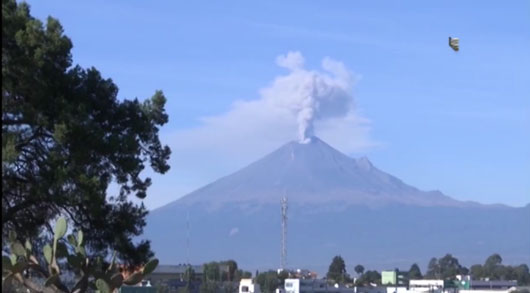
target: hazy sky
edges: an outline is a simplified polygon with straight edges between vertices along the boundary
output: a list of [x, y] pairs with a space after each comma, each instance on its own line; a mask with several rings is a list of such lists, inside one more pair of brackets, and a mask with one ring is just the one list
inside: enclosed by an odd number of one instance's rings
[[[325, 60], [332, 60], [350, 72], [355, 107], [346, 115], [315, 123], [315, 133], [334, 147], [354, 157], [365, 155], [379, 168], [423, 190], [439, 190], [456, 199], [521, 206], [530, 202], [530, 1], [524, 1], [280, 1], [124, 1], [29, 1], [34, 16], [43, 19], [49, 15], [59, 19], [73, 43], [73, 61], [85, 67], [94, 66], [120, 86], [120, 98], [148, 98], [158, 89], [163, 90], [168, 99], [167, 109], [171, 121], [162, 130], [161, 139], [172, 147], [171, 170], [164, 176], [155, 176], [146, 203], [149, 208], [157, 207], [238, 169], [297, 137], [296, 115], [281, 115], [264, 106], [268, 94], [278, 92], [275, 80], [289, 77], [292, 72], [277, 65], [277, 56], [297, 51], [305, 60], [305, 70], [327, 74]], [[460, 37], [461, 52], [453, 52], [448, 45], [448, 36]]]

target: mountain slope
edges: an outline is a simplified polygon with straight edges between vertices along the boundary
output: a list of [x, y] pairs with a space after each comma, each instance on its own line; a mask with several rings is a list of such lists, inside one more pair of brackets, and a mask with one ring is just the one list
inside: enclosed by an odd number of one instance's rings
[[423, 192], [374, 167], [368, 159], [364, 157], [356, 160], [341, 153], [314, 136], [309, 144], [301, 144], [297, 142], [291, 142], [252, 164], [228, 176], [222, 178], [178, 200], [179, 204], [187, 204], [201, 202], [210, 205], [219, 205], [229, 203], [246, 202], [277, 203], [282, 196], [287, 196], [290, 202], [303, 203], [321, 203], [340, 202], [344, 204], [353, 204], [376, 205], [395, 203], [428, 206], [464, 206], [472, 204], [457, 201], [437, 192]]
[[[431, 257], [451, 253], [457, 256], [464, 265], [483, 262], [486, 257], [494, 253], [500, 253], [506, 263], [530, 262], [530, 205], [523, 208], [513, 208], [501, 205], [486, 205], [458, 201], [436, 191], [430, 192], [421, 191], [378, 169], [367, 158], [353, 159], [341, 153], [314, 136], [309, 144], [291, 142], [252, 164], [228, 176], [224, 177], [150, 213], [144, 236], [152, 241], [152, 248], [163, 263], [181, 263], [187, 260], [196, 263], [233, 258], [246, 270], [278, 268], [280, 252], [280, 198], [287, 195], [289, 202], [288, 219], [288, 263], [295, 268], [304, 267], [324, 273], [333, 255], [341, 254], [349, 265], [361, 263], [369, 268], [380, 269], [407, 268], [414, 262], [426, 264]], [[186, 244], [189, 240], [190, 246], [188, 256]]]

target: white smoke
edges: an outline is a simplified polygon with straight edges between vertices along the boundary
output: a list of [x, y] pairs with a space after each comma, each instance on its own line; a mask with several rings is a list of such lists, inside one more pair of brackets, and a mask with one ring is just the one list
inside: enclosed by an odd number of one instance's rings
[[[168, 202], [174, 194], [185, 194], [218, 178], [245, 166], [298, 136], [301, 141], [307, 142], [314, 131], [320, 138], [339, 150], [348, 154], [364, 152], [380, 145], [371, 138], [371, 122], [355, 110], [351, 92], [354, 84], [352, 75], [342, 63], [328, 58], [323, 59], [319, 71], [305, 70], [304, 59], [300, 53], [292, 52], [276, 58], [276, 64], [288, 70], [276, 76], [261, 89], [256, 97], [248, 97], [243, 100], [235, 100], [227, 111], [199, 118], [195, 126], [176, 129], [169, 133], [162, 134], [173, 151], [170, 164], [175, 167], [170, 170], [171, 176], [153, 175], [155, 184], [152, 188], [152, 193], [166, 194], [162, 197], [147, 197], [146, 203], [152, 208]], [[216, 99], [216, 94], [212, 93], [211, 99]]]
[[351, 74], [342, 63], [326, 58], [322, 62], [323, 72], [303, 69], [305, 61], [300, 52], [289, 52], [288, 54], [279, 56], [276, 60], [277, 65], [285, 68], [290, 71], [288, 75], [278, 77], [274, 80], [272, 85], [267, 88], [261, 90], [262, 98], [272, 106], [287, 109], [295, 114], [298, 127], [298, 135], [300, 143], [308, 143], [314, 132], [314, 121], [347, 116], [353, 105], [353, 98], [351, 94], [353, 79]]

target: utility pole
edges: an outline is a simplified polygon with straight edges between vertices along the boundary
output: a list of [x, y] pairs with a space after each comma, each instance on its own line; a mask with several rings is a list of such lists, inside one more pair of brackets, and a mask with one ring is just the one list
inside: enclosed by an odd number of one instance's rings
[[281, 207], [282, 225], [282, 229], [281, 250], [281, 269], [284, 270], [286, 269], [287, 247], [286, 249], [287, 224], [287, 209], [288, 207], [287, 202], [287, 198], [285, 195], [281, 200]]

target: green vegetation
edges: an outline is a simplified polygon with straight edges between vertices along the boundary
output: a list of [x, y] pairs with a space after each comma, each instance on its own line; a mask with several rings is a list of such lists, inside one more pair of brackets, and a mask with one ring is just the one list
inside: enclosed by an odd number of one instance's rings
[[355, 284], [358, 286], [371, 286], [371, 284], [381, 285], [381, 274], [377, 271], [373, 270], [369, 270], [367, 271], [366, 271], [357, 279]]
[[428, 271], [425, 276], [427, 278], [434, 278], [448, 280], [454, 280], [458, 274], [470, 274], [473, 279], [478, 280], [482, 279], [497, 280], [517, 280], [519, 286], [530, 285], [530, 274], [528, 266], [529, 265], [523, 264], [516, 266], [508, 266], [502, 265], [502, 257], [498, 254], [494, 254], [487, 258], [484, 265], [473, 265], [468, 269], [460, 265], [457, 259], [448, 253], [447, 255], [439, 259], [433, 258], [429, 263]]
[[[530, 273], [528, 265], [522, 264], [515, 266], [510, 266], [502, 265], [502, 257], [498, 254], [494, 254], [487, 258], [483, 265], [473, 265], [469, 269], [459, 264], [458, 259], [450, 254], [447, 254], [441, 258], [432, 258], [429, 263], [427, 273], [423, 277], [419, 267], [415, 262], [405, 275], [409, 279], [440, 279], [447, 281], [454, 281], [457, 275], [465, 275], [469, 274], [473, 280], [489, 279], [490, 280], [516, 280], [519, 286], [526, 286], [530, 285]], [[355, 284], [358, 286], [368, 286], [371, 284], [381, 284], [381, 275], [376, 271], [369, 271], [361, 272], [365, 268], [361, 265], [357, 265], [354, 270], [360, 275]], [[343, 260], [338, 259], [334, 268], [341, 267]]]
[[[44, 241], [41, 236], [52, 232], [50, 223], [61, 216], [66, 216], [76, 229], [84, 232], [84, 245], [91, 251], [103, 258], [111, 251], [115, 251], [120, 262], [135, 264], [145, 263], [152, 255], [149, 242], [133, 243], [132, 239], [142, 233], [147, 212], [144, 206], [131, 203], [129, 195], [144, 198], [152, 180], [139, 176], [148, 163], [155, 172], [164, 173], [168, 170], [169, 147], [162, 145], [158, 137], [159, 127], [167, 123], [168, 117], [164, 109], [166, 98], [160, 90], [146, 101], [118, 99], [118, 87], [109, 79], [105, 79], [96, 68], [83, 69], [79, 66], [73, 66], [71, 53], [72, 43], [63, 33], [63, 29], [58, 20], [49, 17], [45, 24], [31, 16], [29, 7], [26, 3], [13, 0], [2, 0], [2, 229], [2, 246], [6, 247], [7, 231], [17, 231], [18, 239], [29, 239], [35, 243]], [[112, 181], [120, 188], [118, 195], [107, 195], [107, 189]]]
[[279, 287], [281, 283], [279, 274], [275, 271], [270, 270], [270, 271], [265, 272], [257, 274], [255, 281], [259, 284], [262, 292], [266, 293], [270, 293], [275, 292], [275, 290]]
[[491, 280], [517, 280], [519, 285], [530, 285], [530, 273], [529, 268], [527, 264], [521, 264], [517, 266], [508, 266], [502, 265], [502, 257], [498, 254], [494, 254], [489, 257], [485, 261], [484, 265], [473, 265], [470, 269], [470, 273], [474, 279], [481, 279], [488, 278]]
[[439, 259], [435, 258], [431, 259], [428, 266], [428, 270], [425, 276], [427, 278], [433, 279], [454, 280], [456, 277], [456, 275], [463, 275], [468, 274], [469, 270], [466, 268], [460, 265], [458, 259], [454, 257], [450, 254], [446, 254], [445, 256]]
[[[124, 284], [129, 285], [134, 285], [140, 282], [158, 266], [158, 260], [154, 259], [146, 263], [141, 270], [135, 272], [125, 279], [115, 263], [115, 253], [109, 264], [104, 262], [100, 257], [91, 258], [86, 251], [84, 233], [80, 231], [66, 235], [67, 229], [67, 223], [65, 218], [59, 218], [55, 225], [52, 243], [44, 245], [41, 257], [36, 253], [30, 241], [26, 240], [24, 246], [17, 238], [16, 232], [9, 231], [9, 256], [2, 256], [2, 292], [12, 291], [12, 288], [21, 285], [33, 292], [84, 292], [88, 289], [97, 290], [102, 293], [110, 293]], [[64, 269], [74, 272], [77, 280], [71, 289], [65, 284], [64, 280]], [[45, 263], [38, 261], [43, 256]], [[43, 284], [39, 284], [38, 279], [43, 280]]]
[[335, 256], [332, 260], [327, 273], [327, 279], [336, 283], [343, 284], [347, 282], [351, 282], [351, 279], [346, 270], [346, 265], [343, 258], [340, 256]]
[[252, 273], [238, 269], [237, 261], [231, 260], [226, 260], [228, 261], [214, 262], [210, 262], [203, 265], [203, 277], [200, 292], [208, 293], [211, 292], [232, 292], [238, 286], [234, 285], [239, 282], [243, 278], [250, 278]]
[[423, 277], [421, 273], [421, 271], [419, 267], [415, 262], [410, 268], [408, 272], [408, 279], [422, 279]]
[[360, 265], [356, 265], [354, 269], [356, 273], [360, 276], [363, 274], [365, 269], [364, 270], [364, 266], [363, 266], [359, 264]]

